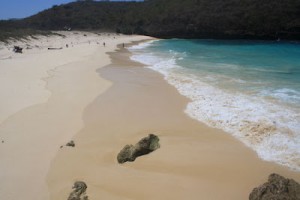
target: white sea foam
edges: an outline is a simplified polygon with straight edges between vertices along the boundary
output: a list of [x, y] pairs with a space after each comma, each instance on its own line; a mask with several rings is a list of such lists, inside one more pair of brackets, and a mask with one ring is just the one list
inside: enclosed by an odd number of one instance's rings
[[285, 71], [281, 70], [268, 69], [258, 68], [252, 68], [251, 70], [260, 72], [273, 73], [278, 73], [287, 74], [292, 73], [290, 71], [286, 70]]
[[[187, 106], [185, 112], [191, 117], [205, 123], [210, 126], [222, 129], [239, 139], [245, 144], [257, 152], [262, 159], [275, 162], [295, 170], [300, 171], [300, 111], [296, 109], [279, 105], [265, 99], [258, 95], [249, 95], [246, 93], [234, 93], [211, 85], [205, 82], [198, 76], [187, 72], [181, 67], [176, 64], [176, 56], [168, 57], [161, 57], [151, 53], [136, 53], [130, 58], [136, 61], [143, 63], [152, 69], [161, 73], [170, 84], [174, 85], [181, 94], [189, 98], [191, 101]], [[292, 91], [288, 89], [283, 89], [271, 93], [276, 96], [285, 95], [292, 95], [297, 91]]]
[[138, 50], [143, 49], [150, 46], [154, 41], [155, 41], [157, 40], [152, 40], [145, 42], [137, 44], [139, 45], [134, 45], [130, 47], [128, 47], [128, 50]]
[[298, 103], [300, 102], [300, 92], [297, 91], [292, 89], [286, 88], [280, 88], [282, 89], [268, 90], [264, 90], [259, 93], [263, 96], [267, 96], [272, 97], [282, 102], [283, 102]]

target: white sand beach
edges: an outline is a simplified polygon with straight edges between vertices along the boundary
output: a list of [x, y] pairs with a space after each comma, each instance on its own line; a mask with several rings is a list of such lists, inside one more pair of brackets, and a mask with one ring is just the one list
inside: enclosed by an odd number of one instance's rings
[[[128, 200], [176, 199], [237, 200], [246, 199], [253, 188], [265, 182], [270, 173], [277, 173], [300, 182], [300, 174], [282, 166], [261, 160], [254, 152], [239, 141], [223, 131], [209, 127], [188, 117], [184, 112], [188, 99], [180, 95], [176, 89], [168, 84], [161, 75], [130, 60], [130, 52], [122, 47], [123, 42], [127, 46], [132, 42], [140, 42], [154, 38], [142, 36], [129, 36], [106, 33], [99, 34], [83, 32], [57, 32], [63, 36], [58, 35], [47, 37], [41, 36], [25, 41], [13, 41], [9, 44], [1, 44], [0, 51], [0, 182], [0, 199], [11, 200], [67, 200], [75, 181], [83, 181], [88, 185], [87, 192], [89, 199]], [[132, 144], [151, 133], [158, 135], [160, 139], [160, 149], [131, 163], [119, 164], [116, 159], [118, 153], [127, 144]], [[11, 51], [14, 44], [24, 48], [24, 54], [16, 54]], [[64, 145], [73, 139], [76, 147], [68, 147]], [[48, 48], [60, 48], [56, 50], [48, 50]]]
[[[110, 59], [106, 52], [114, 51], [119, 44], [140, 40], [148, 38], [141, 36], [127, 36], [108, 33], [97, 34], [82, 32], [57, 32], [61, 35], [47, 37], [41, 36], [21, 41], [12, 41], [8, 44], [1, 44], [0, 53], [0, 89], [1, 93], [0, 106], [0, 199], [12, 200], [17, 199], [49, 199], [49, 194], [46, 182], [46, 178], [51, 162], [61, 145], [65, 145], [83, 126], [82, 117], [83, 109], [100, 94], [110, 87], [111, 83], [99, 77], [95, 70], [110, 63]], [[22, 54], [13, 53], [12, 49], [15, 44], [24, 48]], [[48, 48], [63, 48], [60, 50], [48, 50]], [[69, 48], [65, 47], [67, 43]]]

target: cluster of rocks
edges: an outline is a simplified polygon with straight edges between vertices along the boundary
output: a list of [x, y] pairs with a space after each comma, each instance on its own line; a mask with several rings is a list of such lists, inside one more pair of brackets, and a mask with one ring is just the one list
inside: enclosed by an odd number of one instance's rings
[[[269, 177], [267, 182], [253, 189], [249, 196], [249, 200], [300, 200], [300, 184], [292, 179], [288, 179], [281, 176], [277, 174], [271, 174]], [[147, 137], [143, 138], [137, 143], [134, 145], [127, 145], [121, 150], [117, 156], [117, 161], [121, 164], [127, 162], [133, 162], [137, 157], [145, 155], [150, 153], [160, 148], [158, 135], [150, 134]], [[74, 182], [73, 190], [70, 194], [68, 200], [88, 200], [88, 196], [86, 194], [87, 186], [85, 182], [81, 181]], [[65, 145], [68, 146], [75, 147], [74, 141], [71, 141]]]
[[288, 179], [281, 176], [277, 174], [271, 174], [268, 179], [268, 182], [265, 183], [256, 188], [254, 188], [249, 197], [249, 200], [300, 200], [300, 184], [295, 181], [292, 179]]
[[137, 144], [133, 145], [126, 145], [119, 153], [117, 157], [117, 161], [121, 164], [127, 162], [127, 161], [131, 162], [135, 161], [136, 158], [140, 156], [148, 154], [154, 151], [160, 147], [159, 143], [159, 139], [156, 135], [152, 134], [150, 134], [146, 137], [141, 139]]
[[[129, 161], [134, 161], [137, 157], [148, 154], [154, 151], [160, 147], [159, 143], [159, 139], [156, 135], [152, 134], [150, 134], [146, 137], [141, 139], [137, 144], [133, 145], [126, 145], [117, 156], [117, 159], [119, 163], [123, 163]], [[73, 188], [72, 186], [73, 191], [69, 194], [68, 200], [88, 200], [88, 196], [86, 194], [87, 186], [85, 182], [81, 181], [75, 181]], [[75, 147], [75, 145], [74, 141], [71, 141], [66, 144], [66, 146]]]

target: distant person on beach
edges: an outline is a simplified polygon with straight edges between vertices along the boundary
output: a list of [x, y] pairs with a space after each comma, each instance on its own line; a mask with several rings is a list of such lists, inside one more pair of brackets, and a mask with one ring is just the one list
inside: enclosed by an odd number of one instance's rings
[[67, 43], [66, 46], [67, 49], [69, 47]]
[[122, 44], [123, 48], [125, 48], [125, 44], [124, 43]]
[[104, 41], [103, 44], [104, 48], [106, 44], [105, 43]]

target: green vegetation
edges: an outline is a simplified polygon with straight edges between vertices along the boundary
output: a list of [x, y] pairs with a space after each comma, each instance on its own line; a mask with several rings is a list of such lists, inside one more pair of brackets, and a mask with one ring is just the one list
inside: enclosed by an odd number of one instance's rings
[[12, 29], [10, 30], [0, 30], [0, 41], [5, 42], [6, 42], [10, 39], [27, 39], [28, 36], [30, 36], [33, 38], [35, 38], [36, 35], [42, 35], [47, 36], [51, 35], [55, 35], [57, 34], [50, 32], [52, 31], [46, 31], [31, 29]]
[[0, 21], [0, 30], [7, 29], [8, 27], [18, 29], [28, 28], [42, 30], [61, 30], [67, 27], [74, 29], [94, 30], [103, 29], [114, 31], [127, 34], [143, 34], [157, 37], [166, 38], [176, 37], [179, 38], [210, 38], [245, 39], [276, 39], [278, 38], [300, 40], [300, 0], [194, 0], [148, 0], [143, 2], [111, 2], [79, 1], [63, 5], [56, 6], [28, 18], [22, 20]]
[[35, 39], [35, 35], [42, 35], [46, 36], [53, 35], [58, 35], [62, 36], [62, 35], [46, 30], [41, 30], [32, 28], [28, 28], [19, 26], [16, 25], [17, 21], [12, 20], [8, 21], [0, 21], [0, 41], [5, 42], [12, 39], [12, 40], [17, 39], [24, 39], [26, 40], [28, 36], [30, 36]]

